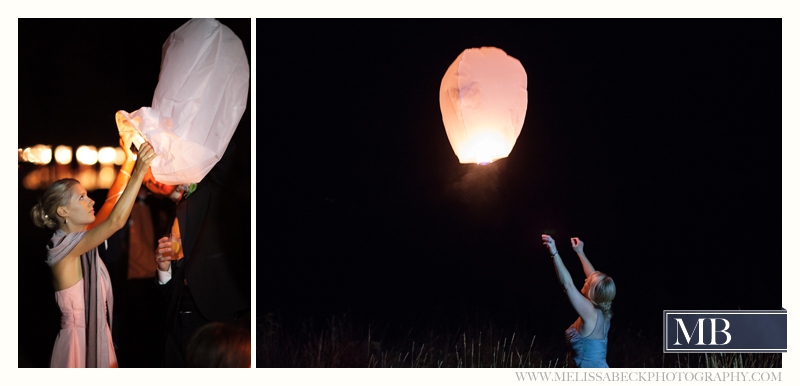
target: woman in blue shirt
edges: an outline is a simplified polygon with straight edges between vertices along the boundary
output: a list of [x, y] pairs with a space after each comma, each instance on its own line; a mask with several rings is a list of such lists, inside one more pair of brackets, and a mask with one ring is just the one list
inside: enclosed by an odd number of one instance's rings
[[570, 349], [570, 363], [576, 367], [587, 368], [607, 368], [606, 356], [609, 326], [612, 314], [610, 308], [616, 293], [615, 284], [611, 277], [599, 271], [595, 270], [583, 251], [584, 243], [578, 238], [571, 238], [572, 247], [580, 259], [586, 277], [583, 288], [579, 291], [575, 286], [569, 272], [565, 266], [551, 236], [543, 233], [542, 241], [550, 253], [560, 282], [565, 291], [572, 306], [579, 315], [577, 319], [565, 332], [565, 336]]

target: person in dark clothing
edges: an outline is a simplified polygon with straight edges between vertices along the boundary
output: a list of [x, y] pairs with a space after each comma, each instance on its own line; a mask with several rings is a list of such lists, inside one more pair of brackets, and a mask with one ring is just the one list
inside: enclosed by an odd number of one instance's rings
[[173, 254], [169, 253], [172, 248], [170, 240], [166, 237], [161, 237], [155, 255], [157, 266], [157, 282], [166, 300], [166, 330], [164, 360], [164, 367], [186, 367], [186, 345], [197, 329], [211, 322], [242, 323], [243, 319], [249, 318], [248, 288], [242, 288], [242, 279], [236, 273], [245, 271], [236, 266], [247, 260], [236, 257], [237, 243], [249, 243], [249, 235], [236, 234], [237, 227], [230, 223], [232, 209], [235, 205], [234, 196], [230, 191], [228, 178], [232, 173], [234, 155], [236, 147], [234, 142], [230, 142], [223, 156], [198, 184], [174, 186], [157, 183], [150, 173], [143, 184], [152, 192], [169, 197], [176, 202], [174, 220], [171, 227], [171, 233], [178, 234], [181, 240], [180, 250]]

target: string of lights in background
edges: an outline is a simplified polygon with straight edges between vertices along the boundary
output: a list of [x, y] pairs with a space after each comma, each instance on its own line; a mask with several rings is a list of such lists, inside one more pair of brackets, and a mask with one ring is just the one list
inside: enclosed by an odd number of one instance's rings
[[31, 147], [18, 149], [18, 163], [29, 163], [33, 166], [22, 179], [22, 186], [29, 190], [43, 190], [56, 181], [63, 178], [74, 178], [80, 181], [83, 187], [88, 191], [100, 189], [108, 189], [113, 183], [119, 167], [125, 160], [125, 152], [119, 147], [102, 147], [98, 150], [95, 146], [87, 145], [80, 146], [74, 151], [75, 165], [73, 165], [73, 150], [71, 146], [59, 145], [54, 150], [52, 146], [39, 144]]

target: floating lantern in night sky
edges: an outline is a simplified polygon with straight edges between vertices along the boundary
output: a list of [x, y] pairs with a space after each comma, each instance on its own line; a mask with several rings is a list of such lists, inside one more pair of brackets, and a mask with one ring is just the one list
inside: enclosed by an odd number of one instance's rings
[[460, 163], [470, 163], [487, 164], [509, 155], [521, 131], [527, 108], [527, 75], [520, 62], [497, 47], [470, 48], [462, 52], [450, 66], [443, 77], [440, 88], [440, 106], [447, 135]]
[[159, 78], [151, 107], [143, 107], [131, 113], [119, 111], [116, 117], [119, 133], [129, 132], [135, 135], [134, 145], [140, 145], [144, 139], [149, 141], [158, 155], [151, 164], [152, 173], [159, 182], [173, 185], [199, 182], [222, 157], [246, 108], [249, 89], [249, 63], [241, 41], [228, 27], [213, 19], [192, 19], [171, 33], [164, 44]]

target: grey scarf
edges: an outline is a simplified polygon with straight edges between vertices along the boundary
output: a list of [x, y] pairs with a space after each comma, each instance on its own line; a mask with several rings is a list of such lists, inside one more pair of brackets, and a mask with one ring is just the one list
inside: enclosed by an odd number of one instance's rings
[[[97, 247], [81, 255], [81, 263], [84, 282], [84, 289], [87, 329], [86, 336], [87, 342], [86, 367], [109, 367], [109, 347], [107, 325], [110, 330], [113, 311], [113, 294], [109, 291], [106, 295], [106, 304], [99, 304], [103, 298], [98, 274], [109, 284], [110, 278], [107, 270], [99, 256]], [[51, 267], [60, 261], [71, 252], [81, 239], [86, 235], [87, 231], [67, 233], [59, 228], [53, 235], [47, 248], [48, 252], [46, 262]], [[108, 309], [108, 319], [106, 319], [106, 305]]]

